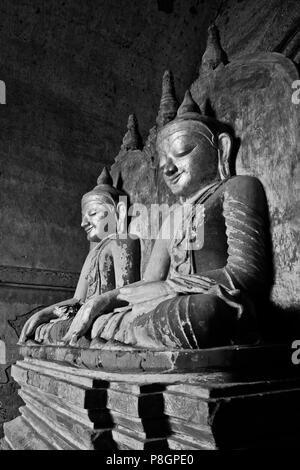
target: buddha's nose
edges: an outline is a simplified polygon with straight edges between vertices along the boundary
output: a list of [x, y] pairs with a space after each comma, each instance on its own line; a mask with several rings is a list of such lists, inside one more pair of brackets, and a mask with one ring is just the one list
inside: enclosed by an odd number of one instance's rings
[[177, 170], [177, 166], [176, 166], [171, 158], [168, 158], [164, 166], [163, 171], [166, 176], [172, 176]]
[[86, 215], [82, 217], [81, 227], [83, 228], [87, 226], [89, 223], [87, 216]]

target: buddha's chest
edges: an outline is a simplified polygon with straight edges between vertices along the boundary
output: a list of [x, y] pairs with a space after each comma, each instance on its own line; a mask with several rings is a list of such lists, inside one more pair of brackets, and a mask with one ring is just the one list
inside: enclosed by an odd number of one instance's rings
[[89, 273], [87, 277], [88, 287], [86, 301], [93, 296], [101, 294], [111, 290], [115, 288], [115, 279], [114, 262], [111, 249], [111, 243], [113, 242], [108, 242], [94, 251], [90, 264]]
[[225, 220], [223, 210], [223, 197], [213, 197], [210, 201], [198, 206], [193, 212], [193, 216], [187, 220], [181, 234], [175, 238], [170, 248], [171, 266], [171, 271], [175, 271], [186, 274], [190, 272], [200, 273], [206, 271], [223, 267], [226, 263], [228, 246], [227, 241]]

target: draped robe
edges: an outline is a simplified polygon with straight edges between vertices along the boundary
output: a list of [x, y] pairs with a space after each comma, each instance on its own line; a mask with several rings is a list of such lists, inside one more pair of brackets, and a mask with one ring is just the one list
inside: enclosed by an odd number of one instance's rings
[[[145, 302], [141, 302], [102, 316], [98, 321], [99, 338], [108, 342], [105, 347], [114, 346], [116, 342], [132, 346], [159, 349], [180, 348], [187, 349], [219, 346], [229, 344], [254, 343], [259, 340], [259, 334], [256, 315], [256, 300], [266, 292], [268, 284], [268, 277], [266, 253], [267, 219], [267, 206], [264, 191], [258, 179], [248, 176], [237, 176], [212, 184], [192, 201], [192, 209], [185, 218], [182, 230], [176, 231], [168, 244], [170, 263], [169, 273], [166, 282], [171, 290], [170, 294]], [[191, 244], [191, 236], [201, 229], [204, 236], [199, 246]]]
[[[112, 234], [103, 239], [92, 248], [87, 256], [81, 271], [79, 280], [74, 297], [81, 301], [72, 308], [67, 307], [65, 313], [60, 317], [45, 324], [38, 326], [35, 335], [35, 339], [39, 338], [39, 342], [54, 344], [58, 344], [66, 333], [70, 326], [75, 315], [83, 303], [96, 296], [134, 282], [139, 281], [140, 277], [140, 241], [135, 237], [119, 238], [117, 234]], [[88, 346], [88, 342], [84, 341], [84, 344]]]

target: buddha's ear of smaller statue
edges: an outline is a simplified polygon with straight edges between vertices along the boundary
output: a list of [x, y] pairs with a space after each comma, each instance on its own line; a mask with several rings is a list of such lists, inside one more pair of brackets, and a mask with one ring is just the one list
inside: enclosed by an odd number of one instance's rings
[[222, 180], [223, 180], [231, 176], [230, 171], [230, 160], [232, 149], [232, 143], [233, 145], [232, 139], [230, 135], [224, 132], [218, 136], [218, 167], [220, 176]]
[[117, 231], [120, 235], [120, 233], [125, 233], [126, 231], [126, 223], [127, 209], [125, 201], [119, 201], [119, 203], [117, 205]]

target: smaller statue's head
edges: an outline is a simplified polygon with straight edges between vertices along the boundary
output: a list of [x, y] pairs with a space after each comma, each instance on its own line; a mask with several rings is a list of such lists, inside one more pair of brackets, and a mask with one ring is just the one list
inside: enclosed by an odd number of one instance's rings
[[232, 146], [232, 140], [222, 123], [201, 114], [199, 107], [193, 100], [188, 90], [175, 118], [166, 124], [159, 130], [157, 138], [157, 149], [159, 157], [159, 163], [165, 182], [172, 192], [184, 199], [191, 197], [204, 187], [216, 181], [230, 177], [229, 162]]
[[87, 234], [87, 239], [92, 242], [98, 242], [110, 235], [118, 233], [123, 233], [126, 229], [126, 197], [124, 193], [113, 186], [113, 181], [108, 171], [105, 166], [97, 181], [97, 186], [91, 191], [85, 194], [82, 198], [82, 221], [81, 225]]

